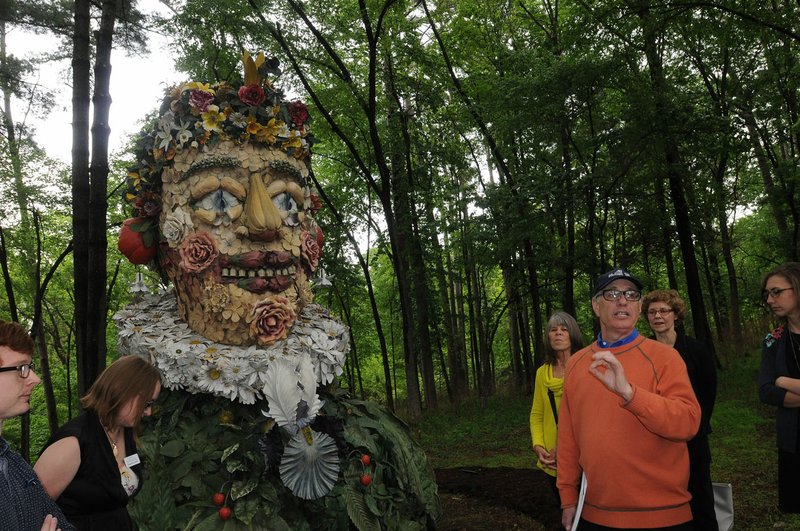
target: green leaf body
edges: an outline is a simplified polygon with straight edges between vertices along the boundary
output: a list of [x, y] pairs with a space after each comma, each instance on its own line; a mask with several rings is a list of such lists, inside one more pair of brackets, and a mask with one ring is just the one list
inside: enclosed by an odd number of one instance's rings
[[[285, 445], [291, 436], [260, 413], [269, 408], [265, 401], [247, 406], [214, 397], [164, 389], [160, 407], [147, 421], [139, 447], [145, 466], [145, 480], [142, 492], [134, 500], [129, 511], [141, 529], [182, 530], [318, 530], [331, 531], [354, 528], [361, 531], [385, 529], [427, 529], [433, 527], [441, 512], [434, 474], [421, 447], [412, 439], [406, 425], [378, 404], [324, 395], [325, 404], [320, 414], [329, 426], [339, 424], [340, 477], [328, 494], [316, 500], [303, 500], [295, 496], [282, 482], [277, 470], [267, 466], [260, 442], [266, 430], [279, 430], [280, 437], [271, 434], [270, 441]], [[234, 511], [231, 518], [223, 522], [211, 497], [218, 491], [228, 495], [227, 505]], [[358, 481], [365, 468], [359, 457], [365, 453], [370, 453], [373, 482], [366, 488]]]

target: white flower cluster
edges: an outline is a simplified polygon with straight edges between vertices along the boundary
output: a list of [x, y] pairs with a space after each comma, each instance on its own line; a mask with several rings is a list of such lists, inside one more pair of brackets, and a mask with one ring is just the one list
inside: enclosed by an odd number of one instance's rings
[[149, 359], [161, 372], [163, 385], [170, 389], [183, 389], [192, 393], [207, 393], [250, 405], [262, 397], [269, 362], [279, 356], [309, 357], [319, 384], [331, 383], [341, 373], [349, 347], [349, 333], [346, 326], [332, 316], [326, 308], [312, 304], [305, 306], [291, 329], [287, 338], [265, 347], [256, 346], [242, 347], [213, 342], [191, 330], [178, 314], [174, 294], [170, 291], [157, 295], [150, 295], [118, 312], [113, 316], [118, 328], [118, 346], [120, 354], [135, 354]]

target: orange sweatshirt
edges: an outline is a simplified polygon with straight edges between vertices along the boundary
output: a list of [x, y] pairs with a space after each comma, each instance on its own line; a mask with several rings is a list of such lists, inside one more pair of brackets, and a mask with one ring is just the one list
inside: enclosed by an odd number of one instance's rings
[[557, 481], [563, 509], [576, 505], [582, 470], [586, 473], [588, 485], [582, 518], [599, 525], [618, 528], [650, 528], [677, 525], [692, 520], [688, 494], [689, 460], [686, 444], [697, 432], [701, 417], [700, 408], [691, 386], [685, 365], [677, 351], [661, 343], [639, 336], [628, 344], [609, 349], [619, 360], [634, 391], [632, 399], [626, 405], [622, 398], [608, 389], [588, 371], [594, 353], [603, 350], [595, 343], [571, 356], [566, 368], [564, 390], [559, 415], [557, 462]]

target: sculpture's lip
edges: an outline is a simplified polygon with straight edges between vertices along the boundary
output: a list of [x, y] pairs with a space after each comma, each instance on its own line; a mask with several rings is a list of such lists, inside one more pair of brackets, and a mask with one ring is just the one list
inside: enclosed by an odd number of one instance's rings
[[219, 259], [219, 264], [222, 269], [230, 268], [243, 269], [253, 269], [257, 270], [262, 268], [283, 269], [293, 265], [294, 259], [291, 253], [284, 251], [250, 251], [250, 252], [233, 255], [222, 255]]
[[223, 283], [234, 283], [241, 289], [248, 291], [252, 293], [261, 294], [268, 292], [281, 293], [285, 291], [291, 286], [295, 279], [294, 274], [290, 275], [281, 275], [283, 274], [270, 277], [264, 276], [257, 276], [241, 278], [237, 277], [224, 277], [221, 279]]

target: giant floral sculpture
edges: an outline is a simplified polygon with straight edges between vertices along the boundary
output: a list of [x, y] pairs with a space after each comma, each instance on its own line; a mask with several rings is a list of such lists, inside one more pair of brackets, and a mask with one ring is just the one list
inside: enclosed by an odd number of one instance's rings
[[287, 102], [268, 78], [277, 74], [277, 61], [243, 54], [245, 76], [242, 83], [184, 84], [166, 95], [156, 127], [139, 136], [136, 164], [129, 170], [127, 195], [135, 215], [123, 223], [118, 248], [134, 263], [150, 265], [172, 284], [172, 290], [144, 297], [116, 314], [120, 352], [147, 357], [161, 370], [165, 391], [141, 447], [149, 461], [146, 486], [134, 505], [133, 513], [141, 528], [176, 529], [232, 529], [366, 529], [396, 528], [424, 529], [433, 525], [440, 511], [432, 472], [420, 448], [412, 441], [404, 424], [378, 405], [346, 398], [336, 387], [349, 346], [348, 330], [325, 309], [313, 303], [309, 280], [319, 264], [324, 234], [313, 218], [321, 205], [309, 181], [310, 115], [302, 101]]

